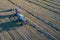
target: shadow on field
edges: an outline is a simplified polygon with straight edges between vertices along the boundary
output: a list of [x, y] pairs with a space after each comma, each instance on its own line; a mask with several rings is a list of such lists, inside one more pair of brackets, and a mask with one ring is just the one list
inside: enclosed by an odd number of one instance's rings
[[10, 18], [15, 16], [15, 14], [10, 14], [12, 15], [3, 15], [1, 16], [0, 14], [0, 19], [6, 18], [6, 17]]
[[[3, 29], [0, 29], [0, 33], [2, 31], [7, 31], [13, 29], [15, 27], [24, 26], [20, 23], [21, 24], [17, 24], [17, 21], [11, 20], [11, 21], [3, 23], [0, 24], [0, 28], [1, 28]], [[7, 15], [5, 16], [0, 16], [0, 20], [2, 18], [10, 17], [13, 17], [13, 15]]]

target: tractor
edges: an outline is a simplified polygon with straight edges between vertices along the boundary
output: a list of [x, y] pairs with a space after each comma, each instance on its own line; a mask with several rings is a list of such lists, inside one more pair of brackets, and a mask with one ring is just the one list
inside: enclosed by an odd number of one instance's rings
[[16, 21], [21, 22], [23, 23], [21, 24], [27, 24], [27, 21], [24, 16], [20, 11], [19, 9], [15, 9], [15, 16], [17, 17]]

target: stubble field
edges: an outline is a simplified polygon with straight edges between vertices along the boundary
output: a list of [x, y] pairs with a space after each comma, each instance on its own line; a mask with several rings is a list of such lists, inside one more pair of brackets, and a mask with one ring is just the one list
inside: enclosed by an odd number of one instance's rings
[[[0, 0], [0, 40], [60, 40], [60, 1], [58, 0]], [[16, 19], [14, 19], [14, 15], [13, 11], [5, 11], [5, 12], [2, 10], [7, 10], [15, 8], [18, 7], [20, 10], [21, 8], [21, 13], [25, 15], [25, 18], [29, 21], [27, 25], [23, 25], [25, 26], [20, 25], [20, 22], [16, 22], [15, 23]]]

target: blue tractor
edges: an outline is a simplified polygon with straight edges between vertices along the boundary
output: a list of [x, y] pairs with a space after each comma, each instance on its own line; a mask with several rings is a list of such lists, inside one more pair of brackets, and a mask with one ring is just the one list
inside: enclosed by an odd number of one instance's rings
[[18, 22], [22, 22], [23, 24], [27, 24], [27, 20], [25, 19], [24, 15], [20, 13], [20, 10], [16, 9], [15, 10], [16, 13], [14, 14], [17, 16], [17, 20]]

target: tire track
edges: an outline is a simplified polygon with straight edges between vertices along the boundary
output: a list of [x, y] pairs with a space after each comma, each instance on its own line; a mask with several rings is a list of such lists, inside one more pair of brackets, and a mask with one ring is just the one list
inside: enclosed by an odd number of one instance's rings
[[24, 34], [27, 39], [27, 40], [31, 40], [29, 36], [21, 29], [20, 29], [23, 34]]
[[[32, 38], [33, 38], [32, 36], [33, 34], [36, 35], [37, 38], [38, 36], [39, 40], [47, 40], [47, 38], [42, 34], [41, 36], [41, 33], [40, 33], [32, 27], [29, 25], [26, 27], [31, 33], [29, 34], [33, 33], [31, 36], [31, 39], [33, 40]], [[38, 39], [36, 39], [34, 37], [34, 40], [36, 40]], [[28, 28], [28, 26], [29, 26], [29, 27]]]
[[[60, 31], [59, 29], [60, 29], [60, 28], [58, 28], [57, 29], [58, 24], [57, 26], [53, 24], [50, 22], [46, 23], [48, 22], [44, 22], [46, 21], [42, 19], [42, 21], [46, 24], [47, 24], [57, 30]], [[39, 17], [36, 15], [34, 16], [40, 19], [40, 17]]]
[[23, 40], [15, 30], [11, 30], [9, 31], [8, 31], [11, 36], [12, 36], [13, 40]]
[[60, 6], [58, 2], [57, 1], [58, 4], [55, 3], [56, 1], [55, 2], [46, 0], [43, 0], [43, 1], [54, 4], [55, 5]]
[[56, 7], [55, 8], [56, 4], [55, 6], [51, 5], [49, 5], [48, 1], [47, 3], [44, 1], [33, 0], [36, 2], [38, 2], [38, 4], [42, 4], [41, 3], [49, 7], [50, 9], [50, 7], [55, 9], [56, 11], [56, 9], [59, 10], [60, 10], [60, 8]]
[[[36, 29], [36, 30], [41, 30], [40, 32], [42, 32], [45, 31], [46, 33], [43, 34], [48, 38], [50, 38], [51, 36], [54, 38], [52, 35], [50, 35], [51, 34], [42, 29], [43, 29], [38, 27], [38, 25], [31, 21], [31, 22], [29, 22], [29, 25]], [[39, 31], [38, 31], [39, 32]], [[47, 33], [47, 34], [46, 33]], [[45, 34], [46, 34], [46, 35]], [[47, 36], [46, 35], [47, 35]], [[50, 35], [50, 36], [49, 36]]]
[[[51, 11], [59, 15], [60, 15], [60, 12], [58, 12], [47, 7], [43, 5], [39, 4], [36, 3], [29, 0], [26, 0], [29, 2], [39, 6], [49, 10], [50, 11]], [[40, 3], [41, 3], [41, 2], [40, 1]]]
[[[52, 15], [53, 15], [57, 15], [53, 17], [54, 16], [51, 16], [51, 19], [50, 16], [50, 15], [45, 15], [49, 18], [48, 19], [50, 18], [51, 20], [54, 20], [56, 23], [56, 20], [59, 25], [60, 20], [59, 22], [60, 19], [58, 19], [58, 15], [50, 13]], [[40, 12], [40, 15], [38, 14], [40, 17], [41, 13]], [[30, 0], [30, 1], [31, 1], [32, 0]], [[38, 11], [37, 10], [37, 12], [38, 12]], [[52, 22], [53, 22], [54, 21], [52, 21]]]
[[[53, 26], [51, 27], [55, 26], [57, 25], [55, 25], [50, 22], [49, 21], [48, 25]], [[54, 27], [57, 31], [59, 29], [55, 27]], [[46, 22], [44, 23], [48, 24]]]
[[23, 40], [25, 39], [21, 37], [23, 36], [19, 35], [20, 34], [16, 31], [15, 27], [14, 29], [16, 33], [17, 35], [18, 33], [17, 37], [18, 35], [19, 40]]
[[28, 40], [26, 34], [24, 33], [23, 32], [20, 28], [20, 30], [16, 32], [20, 33], [18, 34], [22, 36], [24, 40]]
[[6, 31], [2, 32], [2, 33], [5, 39], [3, 40], [13, 40], [13, 39], [7, 31]]
[[50, 9], [50, 7], [55, 9], [60, 10], [60, 8], [54, 7], [57, 5], [54, 6], [50, 5], [47, 3], [43, 1], [42, 2], [35, 0], [34, 1], [36, 2], [34, 3], [39, 2], [37, 4], [41, 4], [41, 3], [49, 7]]
[[28, 24], [37, 30], [37, 31], [45, 35], [48, 39], [55, 40], [55, 37], [54, 37], [47, 32], [39, 28], [39, 26], [34, 23], [32, 23]]
[[[25, 25], [23, 29], [22, 27], [21, 29], [23, 32], [24, 33], [25, 33], [28, 40], [31, 40], [31, 38], [30, 34], [27, 34], [30, 32], [26, 32], [28, 31], [30, 31], [26, 28], [25, 27]], [[26, 29], [27, 30], [25, 32], [25, 29]]]
[[59, 2], [47, 0], [42, 0], [53, 4], [54, 4], [58, 6], [60, 6], [59, 4], [60, 4]]
[[[58, 37], [55, 33], [57, 33], [57, 31], [54, 33], [53, 29], [49, 28], [49, 26], [46, 26], [44, 23], [43, 26], [40, 21], [40, 25], [39, 25], [39, 23], [36, 22], [39, 22], [39, 21], [35, 22], [37, 24], [42, 27], [39, 27], [39, 28], [42, 28], [48, 32], [53, 35], [55, 38], [56, 36]], [[53, 34], [55, 34], [54, 36]], [[29, 19], [28, 19], [29, 20]], [[34, 22], [34, 21], [33, 22]], [[51, 30], [50, 29], [51, 29]], [[48, 31], [47, 31], [48, 30]], [[53, 32], [52, 31], [53, 31]]]
[[[38, 32], [33, 31], [35, 30], [31, 28], [34, 28], [29, 26], [31, 25], [26, 26], [28, 25], [24, 26], [24, 28], [21, 28], [26, 35], [29, 35], [27, 36], [31, 39], [30, 40], [41, 40], [42, 38], [40, 34], [40, 36], [36, 33]], [[32, 35], [35, 35], [39, 38], [36, 39], [36, 37], [32, 37]], [[31, 35], [32, 32], [34, 34]], [[40, 39], [40, 37], [41, 37], [41, 38]], [[34, 38], [35, 39], [33, 39], [33, 38]]]
[[[52, 19], [47, 16], [42, 15], [45, 17], [42, 18], [46, 18], [47, 17], [52, 20]], [[56, 22], [51, 21], [54, 23]], [[57, 23], [59, 24], [58, 21]], [[41, 16], [41, 15], [40, 14], [40, 16]]]
[[[22, 31], [22, 32], [28, 40], [30, 40], [30, 38], [20, 27], [20, 31]], [[17, 31], [17, 28], [14, 28], [15, 31], [19, 34]], [[24, 26], [23, 25], [23, 27], [24, 27]]]

